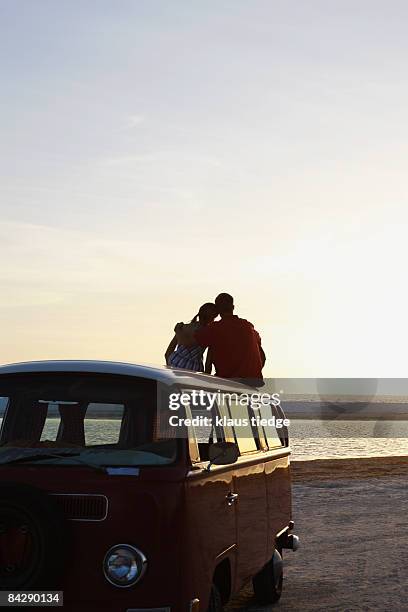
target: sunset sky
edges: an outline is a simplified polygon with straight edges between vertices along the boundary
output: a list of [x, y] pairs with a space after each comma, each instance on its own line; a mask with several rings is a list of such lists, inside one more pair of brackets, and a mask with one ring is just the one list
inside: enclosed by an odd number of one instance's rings
[[0, 197], [1, 363], [50, 358], [89, 358], [161, 363], [176, 321], [191, 319], [200, 305], [224, 290], [235, 296], [236, 313], [252, 321], [261, 334], [267, 358], [266, 375], [281, 377], [408, 377], [408, 282], [407, 278], [408, 162], [407, 3], [393, 0], [225, 1], [210, 2], [113, 0], [1, 0], [0, 5]]

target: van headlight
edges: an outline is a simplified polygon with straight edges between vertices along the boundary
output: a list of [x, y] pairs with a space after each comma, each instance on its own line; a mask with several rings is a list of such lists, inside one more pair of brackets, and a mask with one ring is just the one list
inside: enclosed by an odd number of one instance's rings
[[106, 579], [112, 584], [118, 587], [129, 587], [135, 584], [142, 578], [147, 566], [147, 560], [144, 554], [135, 547], [127, 544], [118, 544], [109, 549], [105, 556], [103, 564], [103, 571]]

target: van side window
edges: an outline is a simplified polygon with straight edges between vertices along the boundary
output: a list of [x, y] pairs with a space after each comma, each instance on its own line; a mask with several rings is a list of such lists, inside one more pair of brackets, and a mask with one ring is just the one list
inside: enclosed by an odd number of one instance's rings
[[[236, 442], [234, 430], [230, 425], [216, 423], [216, 417], [231, 419], [228, 403], [224, 400], [219, 404], [212, 398], [210, 399], [206, 396], [201, 396], [199, 401], [189, 401], [188, 411], [192, 418], [201, 417], [206, 424], [195, 425], [189, 432], [190, 457], [194, 462], [194, 447], [192, 444], [195, 440], [198, 445], [199, 455], [199, 461], [209, 461], [209, 444], [216, 442]], [[191, 433], [193, 437], [192, 441], [190, 438]]]
[[[269, 449], [280, 447], [282, 446], [282, 442], [277, 430], [275, 426], [271, 424], [265, 424], [267, 425], [262, 425], [268, 445]], [[270, 405], [262, 405], [258, 411], [259, 415], [261, 419], [271, 420], [274, 414], [273, 407], [270, 403]]]
[[224, 434], [224, 441], [234, 443], [236, 443], [236, 438], [234, 430], [232, 426], [226, 423], [231, 419], [231, 414], [229, 404], [227, 399], [222, 395], [220, 396], [221, 401], [218, 404], [218, 410], [220, 417], [225, 419], [225, 424], [223, 428]]
[[[210, 410], [206, 402], [202, 400], [196, 402], [191, 395], [190, 400], [185, 410], [188, 417], [202, 419], [202, 425], [188, 427], [189, 448], [190, 458], [193, 463], [199, 461], [209, 461], [209, 445], [214, 442], [223, 440], [223, 432], [220, 431], [220, 428], [215, 426], [214, 419], [218, 412], [216, 404]], [[182, 393], [191, 394], [191, 390], [185, 389]]]
[[238, 446], [241, 454], [258, 450], [257, 449], [257, 444], [254, 435], [253, 429], [250, 420], [252, 416], [252, 410], [249, 409], [248, 405], [241, 405], [240, 400], [230, 399], [230, 408], [231, 416], [234, 420], [235, 424], [234, 428]]
[[192, 417], [194, 418], [201, 417], [203, 421], [206, 419], [206, 424], [194, 427], [198, 443], [210, 443], [222, 440], [222, 435], [215, 426], [214, 421], [215, 416], [218, 415], [217, 406], [215, 405], [212, 409], [208, 409], [209, 407], [204, 400], [197, 405], [190, 401], [189, 405]]

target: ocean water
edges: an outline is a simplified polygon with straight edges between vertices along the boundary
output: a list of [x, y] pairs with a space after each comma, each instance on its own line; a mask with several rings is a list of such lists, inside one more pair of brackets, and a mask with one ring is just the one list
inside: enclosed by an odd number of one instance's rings
[[[408, 455], [408, 420], [394, 421], [342, 420], [334, 420], [291, 419], [289, 428], [290, 442], [293, 454], [293, 459], [304, 460], [308, 459], [327, 458], [367, 457], [373, 456]], [[111, 444], [118, 442], [120, 427], [120, 420], [108, 419], [94, 419], [86, 421], [85, 435], [87, 445], [91, 445], [107, 443]], [[59, 419], [47, 419], [41, 439], [55, 440]]]
[[293, 453], [293, 459], [339, 458], [402, 455], [408, 455], [408, 420], [395, 421], [347, 420], [341, 421], [296, 419], [292, 419], [289, 429], [290, 441]]

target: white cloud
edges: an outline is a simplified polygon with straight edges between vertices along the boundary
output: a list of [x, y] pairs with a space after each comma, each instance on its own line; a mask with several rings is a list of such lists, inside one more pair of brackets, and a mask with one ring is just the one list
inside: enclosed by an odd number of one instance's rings
[[140, 155], [126, 155], [114, 157], [110, 157], [103, 160], [102, 164], [110, 166], [125, 166], [142, 163], [153, 163], [159, 160], [157, 156], [153, 154], [142, 154]]
[[141, 124], [145, 121], [145, 116], [140, 114], [136, 114], [134, 115], [130, 115], [128, 118], [128, 124], [130, 128], [136, 127]]

